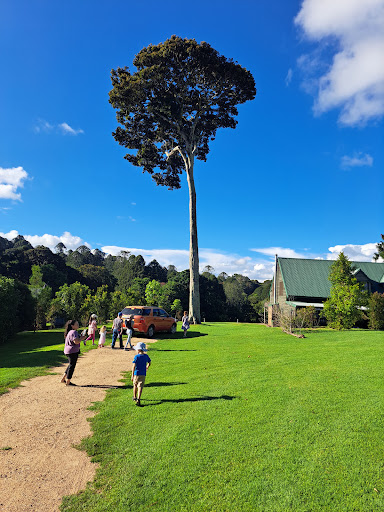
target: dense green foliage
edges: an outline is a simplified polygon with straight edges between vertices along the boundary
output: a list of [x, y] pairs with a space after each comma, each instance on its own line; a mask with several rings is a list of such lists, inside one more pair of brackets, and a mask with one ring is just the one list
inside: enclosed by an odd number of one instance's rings
[[35, 309], [36, 303], [32, 296], [30, 291], [26, 285], [17, 280], [5, 277], [0, 275], [0, 344], [11, 338], [15, 333], [19, 331], [33, 328], [35, 317]]
[[[117, 119], [120, 125], [113, 134], [117, 142], [126, 148], [137, 151], [124, 156], [128, 161], [150, 173], [158, 185], [165, 185], [171, 189], [180, 188], [180, 174], [186, 170], [186, 160], [195, 158], [205, 161], [209, 152], [209, 144], [214, 138], [219, 128], [235, 128], [237, 124], [238, 105], [254, 98], [256, 94], [255, 82], [251, 73], [237, 63], [221, 55], [206, 42], [198, 43], [193, 39], [185, 39], [173, 36], [164, 42], [144, 48], [136, 55], [133, 64], [138, 71], [131, 73], [127, 67], [112, 70], [111, 75], [113, 88], [109, 95], [111, 104], [117, 111]], [[160, 172], [154, 173], [156, 167]]]
[[[101, 322], [115, 317], [116, 313], [128, 305], [152, 304], [161, 306], [168, 312], [178, 313], [189, 309], [189, 285], [190, 275], [188, 270], [178, 272], [174, 266], [162, 267], [156, 260], [146, 263], [141, 255], [136, 256], [127, 252], [121, 252], [118, 256], [106, 255], [99, 250], [90, 251], [88, 247], [82, 245], [74, 251], [66, 250], [63, 243], [58, 244], [53, 252], [48, 248], [41, 246], [34, 248], [21, 235], [12, 241], [0, 237], [0, 275], [28, 284], [36, 304], [29, 312], [22, 312], [22, 325], [25, 321], [25, 315], [31, 315], [32, 319], [28, 325], [35, 320], [37, 328], [44, 328], [47, 320], [54, 324], [56, 318], [67, 320], [75, 317], [86, 322], [91, 313], [96, 313]], [[268, 295], [270, 280], [263, 283], [238, 274], [230, 277], [224, 274], [217, 277], [213, 274], [214, 268], [206, 268], [199, 278], [202, 318], [212, 321], [238, 320], [243, 321], [263, 321], [263, 305]], [[10, 310], [16, 310], [10, 306]]]
[[380, 294], [376, 292], [369, 297], [368, 307], [369, 313], [369, 328], [377, 330], [384, 330], [384, 294]]
[[[143, 394], [142, 408], [134, 407], [129, 389], [110, 390], [105, 401], [92, 407], [99, 413], [91, 420], [93, 436], [83, 441], [83, 446], [100, 466], [95, 479], [83, 493], [63, 499], [62, 512], [125, 512], [129, 510], [178, 511], [256, 511], [271, 512], [344, 511], [378, 511], [384, 509], [384, 472], [380, 439], [384, 437], [381, 407], [384, 391], [382, 375], [382, 336], [380, 332], [360, 331], [337, 332], [324, 329], [306, 332], [306, 340], [300, 340], [286, 335], [279, 330], [256, 325], [218, 324], [192, 326], [189, 339], [165, 337], [148, 348], [152, 360]], [[130, 389], [132, 383], [127, 374], [126, 383]]]
[[354, 267], [342, 251], [339, 256], [332, 265], [330, 271], [329, 279], [332, 283], [330, 297], [324, 304], [324, 314], [330, 326], [337, 329], [349, 329], [353, 327], [360, 318], [362, 318], [362, 311], [358, 308], [366, 304], [366, 297], [363, 291], [363, 285], [357, 281], [353, 273]]

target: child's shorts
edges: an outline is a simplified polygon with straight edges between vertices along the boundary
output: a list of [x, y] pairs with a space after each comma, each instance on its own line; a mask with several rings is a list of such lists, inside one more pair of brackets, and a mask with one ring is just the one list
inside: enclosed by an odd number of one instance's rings
[[133, 384], [140, 388], [142, 388], [144, 385], [146, 376], [142, 375], [134, 375]]

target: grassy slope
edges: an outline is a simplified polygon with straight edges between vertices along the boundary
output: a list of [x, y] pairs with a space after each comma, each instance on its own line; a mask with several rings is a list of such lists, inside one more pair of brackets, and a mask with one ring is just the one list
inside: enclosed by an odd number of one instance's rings
[[337, 333], [324, 330], [312, 333], [303, 341], [284, 334], [278, 330], [256, 325], [212, 324], [192, 328], [194, 336], [188, 339], [162, 339], [150, 348], [149, 354], [153, 362], [143, 394], [143, 408], [135, 407], [127, 390], [112, 390], [105, 401], [94, 406], [99, 412], [92, 421], [94, 435], [82, 444], [101, 466], [95, 482], [84, 492], [64, 499], [62, 510], [66, 512], [93, 511], [125, 512], [130, 510], [181, 511], [350, 511], [384, 510], [384, 479], [382, 410], [384, 386], [382, 376], [382, 333], [358, 331]]

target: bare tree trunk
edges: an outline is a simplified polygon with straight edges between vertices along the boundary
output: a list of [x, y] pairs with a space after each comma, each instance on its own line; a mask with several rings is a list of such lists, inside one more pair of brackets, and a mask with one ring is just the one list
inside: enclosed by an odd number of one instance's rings
[[197, 233], [196, 206], [196, 194], [193, 175], [194, 165], [194, 159], [193, 155], [188, 158], [187, 176], [189, 191], [190, 238], [190, 252], [189, 256], [190, 270], [190, 284], [189, 307], [189, 316], [193, 323], [201, 324], [200, 309], [199, 273], [198, 237]]

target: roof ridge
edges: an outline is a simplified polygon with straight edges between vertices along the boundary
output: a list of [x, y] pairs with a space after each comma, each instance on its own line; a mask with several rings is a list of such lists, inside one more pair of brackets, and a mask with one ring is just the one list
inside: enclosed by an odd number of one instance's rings
[[[314, 258], [301, 258], [283, 257], [277, 256], [278, 259], [292, 260], [305, 261], [310, 261], [329, 262], [333, 262], [337, 260], [333, 260]], [[367, 262], [369, 261], [364, 261], [348, 260], [352, 263], [361, 264], [379, 264], [384, 265], [384, 260], [383, 262], [373, 261]]]

